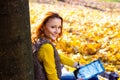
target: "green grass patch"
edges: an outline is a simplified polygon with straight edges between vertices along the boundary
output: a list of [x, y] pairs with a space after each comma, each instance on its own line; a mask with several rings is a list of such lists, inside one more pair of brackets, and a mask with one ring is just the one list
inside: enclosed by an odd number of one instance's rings
[[120, 2], [120, 0], [101, 0], [99, 1], [111, 2]]

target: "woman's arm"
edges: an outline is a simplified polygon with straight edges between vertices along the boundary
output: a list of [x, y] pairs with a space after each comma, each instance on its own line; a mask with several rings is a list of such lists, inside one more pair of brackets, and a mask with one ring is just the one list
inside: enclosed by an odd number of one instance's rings
[[78, 64], [78, 62], [76, 62], [73, 60], [67, 57], [62, 54], [59, 54], [61, 62], [61, 63], [72, 67], [77, 68]]

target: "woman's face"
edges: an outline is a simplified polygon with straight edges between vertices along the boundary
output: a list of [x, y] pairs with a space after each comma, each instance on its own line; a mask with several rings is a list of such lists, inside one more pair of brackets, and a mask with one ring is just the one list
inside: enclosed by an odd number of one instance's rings
[[62, 26], [61, 21], [61, 19], [57, 18], [50, 18], [44, 27], [43, 27], [45, 35], [51, 39], [53, 41], [54, 41], [58, 38], [60, 33], [61, 33]]

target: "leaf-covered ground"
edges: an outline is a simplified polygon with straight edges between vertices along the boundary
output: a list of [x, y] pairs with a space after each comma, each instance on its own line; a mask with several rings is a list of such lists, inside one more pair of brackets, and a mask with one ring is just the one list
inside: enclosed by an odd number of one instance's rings
[[38, 25], [38, 19], [40, 19], [43, 12], [48, 11], [53, 11], [57, 12], [63, 17], [64, 21], [63, 36], [59, 39], [59, 43], [57, 45], [58, 51], [75, 60], [80, 62], [82, 64], [86, 64], [90, 62], [99, 58], [101, 59], [101, 60], [104, 64], [106, 71], [110, 72], [112, 71], [116, 72], [120, 74], [120, 14], [119, 9], [115, 8], [116, 9], [109, 9], [109, 11], [103, 11], [95, 9], [90, 9], [90, 7], [80, 6], [82, 5], [76, 5], [58, 2], [56, 2], [51, 4], [35, 3], [30, 3], [30, 17], [31, 27], [34, 27], [34, 25]]

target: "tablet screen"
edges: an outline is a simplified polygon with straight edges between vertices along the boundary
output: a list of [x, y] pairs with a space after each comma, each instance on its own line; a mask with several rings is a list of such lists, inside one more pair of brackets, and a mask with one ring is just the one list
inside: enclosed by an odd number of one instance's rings
[[105, 70], [100, 60], [98, 60], [100, 59], [96, 60], [84, 66], [79, 69], [78, 70], [76, 76], [77, 78], [81, 78], [85, 80], [86, 79], [92, 78], [93, 77], [105, 71]]

